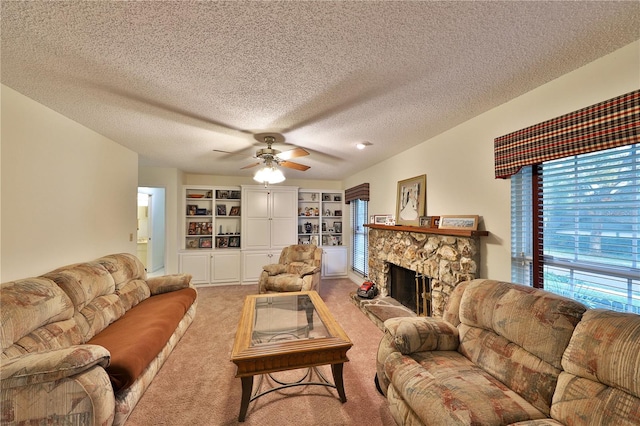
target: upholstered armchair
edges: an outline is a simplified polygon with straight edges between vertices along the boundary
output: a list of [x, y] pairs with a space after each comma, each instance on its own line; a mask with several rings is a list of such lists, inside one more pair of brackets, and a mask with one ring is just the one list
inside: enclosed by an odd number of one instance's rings
[[291, 292], [298, 291], [319, 290], [322, 258], [322, 249], [314, 245], [291, 245], [283, 249], [277, 264], [270, 264], [264, 266], [258, 283], [259, 293], [280, 292]]

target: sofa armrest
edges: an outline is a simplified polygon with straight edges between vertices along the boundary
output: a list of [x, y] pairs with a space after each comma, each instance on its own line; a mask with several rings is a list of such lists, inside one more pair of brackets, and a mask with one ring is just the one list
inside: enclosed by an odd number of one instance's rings
[[174, 291], [189, 287], [192, 278], [192, 274], [173, 274], [162, 276], [147, 278], [147, 284], [150, 290], [151, 296]]
[[389, 333], [397, 350], [406, 355], [418, 352], [429, 351], [448, 351], [457, 350], [459, 343], [459, 338], [458, 329], [451, 324], [439, 318], [427, 317], [401, 317], [388, 319], [384, 324], [387, 333]]
[[5, 389], [20, 387], [48, 382], [54, 382], [64, 378], [70, 377], [87, 370], [96, 365], [106, 368], [109, 364], [110, 354], [104, 347], [96, 345], [76, 345], [65, 348], [35, 353], [29, 353], [3, 362], [0, 368], [0, 388]]
[[308, 275], [312, 275], [320, 271], [320, 268], [316, 266], [306, 264], [302, 264], [294, 265], [289, 267], [289, 273], [296, 274], [301, 278], [302, 278]]
[[278, 275], [284, 273], [286, 273], [287, 268], [286, 265], [282, 264], [268, 264], [270, 265], [265, 265], [264, 264], [263, 269], [268, 275], [269, 276], [273, 276]]

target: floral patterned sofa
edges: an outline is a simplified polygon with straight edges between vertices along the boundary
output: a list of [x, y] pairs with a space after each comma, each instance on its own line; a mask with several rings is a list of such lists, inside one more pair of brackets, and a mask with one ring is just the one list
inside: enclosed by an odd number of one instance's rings
[[197, 293], [190, 283], [191, 277], [187, 274], [147, 278], [143, 265], [135, 256], [128, 254], [113, 254], [93, 261], [66, 266], [38, 277], [22, 279], [0, 284], [1, 351], [0, 358], [0, 424], [5, 425], [122, 425], [193, 320], [196, 308]]
[[376, 382], [387, 397], [394, 420], [400, 425], [515, 425], [522, 426], [545, 425], [640, 425], [640, 315], [602, 310], [588, 310], [579, 303], [545, 291], [515, 284], [485, 279], [477, 279], [460, 284], [452, 293], [442, 318], [395, 318], [385, 321], [385, 334], [378, 348]]

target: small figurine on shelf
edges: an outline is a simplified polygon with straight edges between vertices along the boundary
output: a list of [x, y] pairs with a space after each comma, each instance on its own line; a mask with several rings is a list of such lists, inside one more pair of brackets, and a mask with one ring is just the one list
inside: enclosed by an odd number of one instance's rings
[[314, 209], [314, 216], [319, 216], [319, 209], [320, 208], [316, 207]]
[[308, 234], [310, 234], [312, 231], [312, 224], [309, 222], [307, 222], [304, 224], [305, 228], [305, 232]]

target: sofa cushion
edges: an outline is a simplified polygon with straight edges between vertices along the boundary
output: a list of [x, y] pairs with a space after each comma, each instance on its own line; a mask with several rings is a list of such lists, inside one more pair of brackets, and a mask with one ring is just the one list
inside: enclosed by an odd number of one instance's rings
[[[560, 375], [551, 411], [552, 417], [566, 424], [586, 424], [587, 420], [592, 424], [607, 425], [637, 425], [640, 418], [640, 353], [637, 348], [640, 340], [640, 315], [595, 309], [586, 312], [577, 327], [562, 360], [565, 372]], [[585, 417], [576, 415], [576, 413], [583, 413]]]
[[579, 322], [586, 307], [578, 302], [535, 288], [500, 281], [479, 279], [471, 282], [466, 289], [462, 297], [460, 309], [460, 319], [463, 324], [490, 330], [516, 344], [555, 367], [560, 369], [562, 356], [568, 344], [576, 324]]
[[42, 276], [55, 282], [71, 299], [75, 307], [76, 311], [80, 311], [95, 298], [104, 295], [115, 293], [115, 284], [112, 277], [104, 267], [95, 262], [84, 262], [59, 268]]
[[397, 393], [415, 413], [425, 425], [446, 425], [463, 424], [502, 425], [532, 419], [540, 419], [546, 416], [509, 388], [457, 352], [449, 351], [432, 351], [406, 356], [396, 352], [389, 355], [385, 362], [385, 371]]
[[503, 337], [498, 335], [491, 331], [475, 327], [471, 327], [461, 324], [459, 328], [460, 336], [460, 352], [484, 370], [516, 392], [545, 414], [549, 414], [557, 378], [561, 371]]
[[21, 338], [10, 347], [6, 349], [2, 355], [2, 359], [8, 359], [28, 353], [40, 352], [55, 349], [65, 348], [74, 345], [80, 345], [85, 341], [75, 319], [75, 317], [67, 320], [54, 322], [38, 328]]
[[115, 391], [117, 392], [130, 386], [164, 347], [189, 308], [196, 299], [196, 290], [188, 288], [172, 292], [150, 297], [131, 309], [119, 319], [89, 341], [88, 343], [105, 347], [111, 353], [111, 363], [107, 370]]
[[120, 290], [124, 286], [131, 280], [146, 280], [146, 271], [141, 261], [134, 255], [126, 253], [121, 253], [102, 257], [96, 260], [96, 262], [102, 265], [112, 276], [116, 290]]
[[557, 378], [561, 370], [562, 355], [586, 307], [575, 301], [541, 290], [516, 284], [485, 279], [470, 281], [465, 290], [460, 303], [460, 344], [459, 351], [479, 366], [519, 394], [544, 413], [549, 414]]
[[44, 278], [28, 278], [1, 284], [0, 289], [0, 319], [1, 323], [0, 336], [0, 347], [3, 352], [20, 339], [42, 326], [72, 318], [74, 311], [74, 307], [70, 298], [51, 280]]

